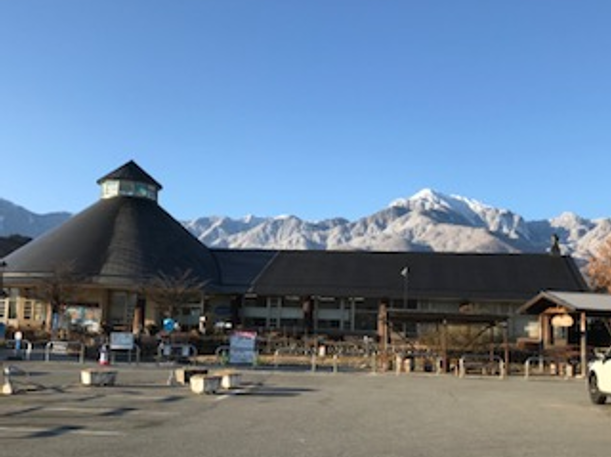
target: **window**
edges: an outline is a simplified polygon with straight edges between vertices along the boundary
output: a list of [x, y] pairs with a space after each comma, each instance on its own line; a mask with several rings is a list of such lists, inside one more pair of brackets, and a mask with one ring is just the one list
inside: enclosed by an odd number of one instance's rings
[[249, 296], [245, 296], [244, 299], [244, 307], [246, 307], [267, 308], [267, 301], [265, 297]]
[[41, 321], [45, 320], [46, 316], [45, 307], [43, 303], [41, 302], [35, 302], [34, 310], [34, 314], [33, 318], [37, 321]]
[[9, 300], [8, 309], [8, 318], [11, 319], [17, 319], [17, 303], [15, 298], [11, 297]]
[[33, 316], [33, 313], [34, 309], [32, 300], [27, 300], [24, 302], [23, 311], [23, 319], [26, 320], [31, 320]]

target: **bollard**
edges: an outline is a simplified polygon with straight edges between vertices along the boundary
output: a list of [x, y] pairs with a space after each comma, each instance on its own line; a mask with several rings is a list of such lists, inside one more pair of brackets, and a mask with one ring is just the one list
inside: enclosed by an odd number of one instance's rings
[[408, 358], [407, 357], [404, 361], [404, 370], [407, 374], [411, 373], [412, 369], [412, 359]]
[[5, 367], [3, 371], [4, 378], [4, 382], [2, 386], [2, 394], [5, 395], [11, 395], [15, 393], [14, 387], [13, 386], [11, 382], [11, 372], [10, 367]]
[[110, 364], [109, 355], [109, 348], [107, 344], [103, 344], [100, 349], [99, 352], [99, 359], [98, 361], [100, 365], [108, 365]]
[[4, 383], [2, 387], [2, 394], [5, 395], [11, 395], [15, 393], [15, 391], [12, 384], [11, 383], [9, 378], [5, 379]]
[[403, 362], [403, 358], [400, 356], [402, 355], [396, 355], [395, 362], [395, 374], [399, 376], [402, 370]]

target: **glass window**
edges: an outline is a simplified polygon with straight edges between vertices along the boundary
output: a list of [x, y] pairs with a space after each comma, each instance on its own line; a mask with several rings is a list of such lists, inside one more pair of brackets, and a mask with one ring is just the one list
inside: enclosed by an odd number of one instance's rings
[[110, 181], [105, 181], [102, 186], [102, 198], [110, 198], [118, 195], [119, 193], [119, 181], [113, 180], [108, 180]]
[[127, 196], [131, 196], [135, 194], [135, 189], [134, 182], [130, 181], [121, 181], [120, 184], [120, 194], [123, 195]]
[[319, 329], [339, 329], [340, 327], [340, 321], [338, 320], [330, 320], [326, 319], [328, 320], [319, 320], [317, 324]]
[[244, 299], [244, 307], [246, 307], [267, 308], [267, 301], [266, 297], [250, 296], [246, 296]]
[[8, 309], [9, 307], [8, 314], [8, 318], [11, 319], [17, 319], [17, 303], [15, 298], [10, 298], [9, 300], [9, 304]]
[[357, 312], [355, 316], [355, 329], [363, 331], [373, 331], [377, 330], [377, 320], [378, 318], [377, 313], [369, 312]]
[[23, 311], [23, 319], [26, 320], [31, 320], [33, 316], [33, 303], [31, 300], [27, 300], [24, 302]]
[[288, 308], [302, 308], [302, 304], [299, 296], [285, 296], [283, 302], [283, 307]]
[[339, 309], [340, 305], [336, 302], [335, 298], [331, 297], [319, 297], [317, 305], [319, 310], [320, 309]]
[[45, 307], [43, 303], [39, 302], [35, 302], [34, 310], [34, 314], [33, 316], [34, 320], [39, 321], [43, 321], [46, 317]]

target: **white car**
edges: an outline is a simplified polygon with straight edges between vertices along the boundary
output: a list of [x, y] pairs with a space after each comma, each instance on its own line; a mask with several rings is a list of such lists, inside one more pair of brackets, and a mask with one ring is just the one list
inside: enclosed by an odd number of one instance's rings
[[607, 397], [611, 397], [611, 350], [603, 355], [598, 355], [598, 358], [589, 365], [587, 382], [590, 398], [593, 403], [600, 405], [606, 403]]

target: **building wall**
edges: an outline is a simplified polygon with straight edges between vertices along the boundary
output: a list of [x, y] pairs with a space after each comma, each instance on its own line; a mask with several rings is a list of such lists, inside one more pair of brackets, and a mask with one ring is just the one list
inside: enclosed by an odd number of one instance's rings
[[[257, 296], [251, 295], [243, 299], [240, 316], [241, 324], [246, 328], [262, 331], [270, 330], [290, 334], [303, 334], [307, 327], [305, 305], [306, 301], [312, 303], [312, 324], [309, 330], [319, 334], [356, 334], [371, 335], [377, 332], [379, 305], [383, 300], [392, 308], [401, 309], [405, 308], [423, 311], [452, 313], [467, 312], [491, 314], [509, 316], [508, 333], [510, 340], [532, 336], [532, 318], [516, 314], [521, 303], [504, 301], [479, 303], [469, 303], [466, 310], [464, 302], [456, 300], [389, 300], [355, 297], [333, 297]], [[426, 330], [424, 324], [406, 323], [392, 330], [415, 338]]]

